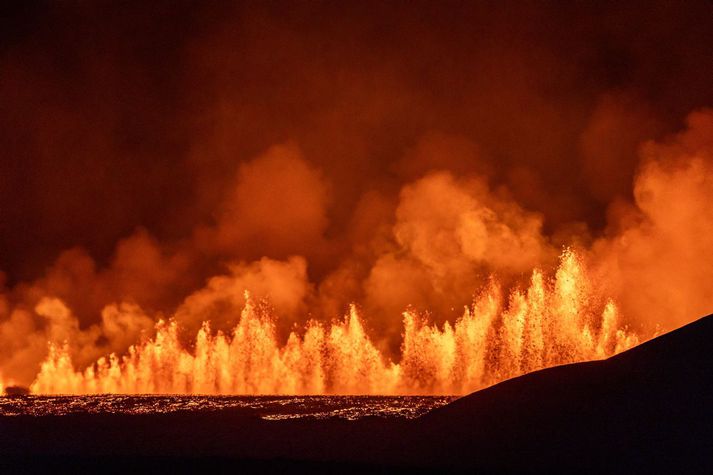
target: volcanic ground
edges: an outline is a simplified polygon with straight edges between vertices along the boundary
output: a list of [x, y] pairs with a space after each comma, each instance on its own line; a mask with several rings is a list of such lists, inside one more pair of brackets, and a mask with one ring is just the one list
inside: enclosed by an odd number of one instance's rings
[[431, 402], [435, 408], [415, 419], [377, 411], [354, 417], [314, 417], [314, 400], [309, 417], [265, 418], [263, 412], [223, 404], [202, 410], [144, 411], [79, 410], [65, 412], [25, 413], [0, 417], [0, 465], [4, 472], [100, 470], [112, 472], [177, 471], [267, 471], [288, 470], [333, 471], [392, 471], [435, 470], [503, 472], [641, 472], [648, 469], [660, 471], [709, 472], [713, 467], [713, 340], [713, 314], [606, 360], [554, 367], [515, 378], [443, 405]]

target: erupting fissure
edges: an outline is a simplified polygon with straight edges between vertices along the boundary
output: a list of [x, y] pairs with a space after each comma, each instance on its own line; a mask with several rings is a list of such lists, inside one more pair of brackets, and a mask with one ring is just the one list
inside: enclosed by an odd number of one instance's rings
[[212, 331], [206, 321], [195, 337], [195, 348], [191, 351], [179, 343], [177, 322], [171, 320], [158, 322], [154, 338], [130, 347], [126, 355], [102, 357], [83, 371], [74, 369], [67, 345], [50, 344], [50, 351], [30, 389], [37, 394], [145, 393], [216, 394], [463, 394], [520, 374], [553, 365], [607, 357], [638, 344], [638, 337], [620, 326], [617, 307], [611, 300], [601, 299], [592, 290], [584, 268], [574, 251], [565, 250], [554, 279], [547, 279], [540, 270], [533, 271], [528, 288], [511, 291], [505, 304], [501, 287], [493, 280], [454, 324], [447, 323], [441, 328], [429, 324], [415, 312], [407, 311], [403, 314], [403, 340], [399, 362], [392, 362], [380, 352], [367, 335], [357, 310], [353, 305], [342, 321], [326, 326], [318, 322], [308, 322], [301, 335], [292, 332], [284, 345], [279, 345], [271, 316], [260, 310], [248, 296], [237, 325], [230, 334]]

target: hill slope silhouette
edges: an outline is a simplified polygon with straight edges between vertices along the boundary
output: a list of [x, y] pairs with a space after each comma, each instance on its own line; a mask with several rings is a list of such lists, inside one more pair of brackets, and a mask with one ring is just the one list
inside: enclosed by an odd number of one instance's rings
[[0, 417], [0, 469], [7, 471], [49, 470], [135, 472], [282, 471], [411, 471], [550, 472], [713, 472], [713, 316], [709, 316], [606, 360], [567, 365], [534, 372], [471, 394], [415, 420], [307, 420], [265, 421], [239, 411], [133, 415], [102, 414]]
[[606, 360], [567, 365], [546, 369], [509, 380], [462, 398], [419, 419], [428, 451], [421, 460], [434, 464], [516, 471], [583, 470], [598, 472], [639, 472], [643, 469], [706, 471], [713, 469], [713, 316], [708, 316]]

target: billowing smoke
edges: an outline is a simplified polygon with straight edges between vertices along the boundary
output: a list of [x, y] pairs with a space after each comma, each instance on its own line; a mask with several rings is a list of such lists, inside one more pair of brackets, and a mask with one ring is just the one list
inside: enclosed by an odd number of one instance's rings
[[89, 4], [30, 5], [7, 12], [0, 35], [0, 263], [0, 382], [31, 383], [48, 351], [48, 342], [68, 342], [73, 361], [80, 367], [152, 336], [156, 320], [174, 318], [189, 342], [206, 319], [214, 330], [230, 331], [239, 317], [247, 290], [276, 316], [280, 339], [310, 319], [325, 322], [341, 318], [355, 302], [373, 342], [386, 354], [397, 355], [403, 336], [402, 313], [407, 308], [440, 324], [455, 320], [494, 277], [506, 288], [526, 287], [534, 268], [552, 274], [564, 246], [575, 248], [591, 272], [596, 292], [618, 304], [624, 322], [644, 337], [679, 326], [713, 309], [713, 124], [711, 76], [713, 72], [713, 12], [706, 1], [673, 8], [666, 4], [555, 7], [535, 4], [510, 7], [434, 3], [372, 6], [190, 4], [125, 2], [100, 8]]
[[687, 118], [688, 129], [661, 143], [650, 142], [642, 144], [640, 168], [633, 186], [634, 203], [616, 204], [611, 207], [610, 234], [597, 240], [592, 247], [592, 258], [602, 270], [601, 279], [608, 291], [620, 301], [625, 314], [647, 326], [660, 325], [662, 329], [674, 328], [713, 310], [713, 270], [708, 264], [713, 258], [713, 209], [709, 206], [713, 201], [713, 111], [694, 112]]

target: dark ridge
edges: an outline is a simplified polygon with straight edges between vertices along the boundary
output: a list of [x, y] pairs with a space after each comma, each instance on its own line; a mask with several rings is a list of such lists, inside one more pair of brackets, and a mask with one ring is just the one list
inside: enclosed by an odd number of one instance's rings
[[423, 450], [427, 462], [438, 464], [451, 460], [453, 466], [474, 466], [522, 471], [541, 471], [553, 468], [602, 472], [638, 472], [644, 467], [677, 470], [687, 467], [696, 471], [713, 467], [713, 317], [708, 316], [606, 360], [553, 367], [509, 380], [457, 400], [422, 417], [417, 423], [428, 435]]
[[305, 420], [265, 421], [237, 411], [137, 415], [89, 414], [0, 417], [0, 472], [52, 471], [133, 473], [162, 471], [183, 472], [368, 472], [459, 471], [533, 473], [540, 472], [635, 473], [654, 472], [713, 473], [713, 316], [709, 316], [607, 360], [561, 366], [528, 374], [471, 394], [415, 420], [368, 418], [357, 421], [335, 420]]

